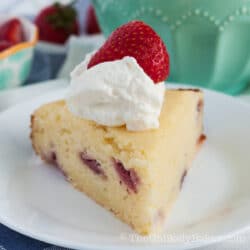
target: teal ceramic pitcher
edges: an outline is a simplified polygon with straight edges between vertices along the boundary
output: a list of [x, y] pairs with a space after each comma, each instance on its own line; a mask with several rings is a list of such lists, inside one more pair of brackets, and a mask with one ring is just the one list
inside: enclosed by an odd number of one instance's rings
[[231, 94], [237, 94], [247, 87], [250, 81], [250, 0], [93, 0], [101, 27], [107, 37], [114, 29], [122, 24], [134, 19], [143, 20], [152, 26], [160, 35], [166, 44], [171, 57], [171, 73], [168, 81], [181, 82], [222, 91]]

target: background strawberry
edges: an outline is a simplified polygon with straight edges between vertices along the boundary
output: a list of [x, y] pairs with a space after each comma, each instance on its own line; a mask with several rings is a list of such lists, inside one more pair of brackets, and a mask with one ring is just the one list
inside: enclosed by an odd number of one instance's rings
[[12, 45], [19, 43], [23, 41], [24, 41], [24, 36], [23, 32], [22, 25], [19, 19], [15, 18], [12, 18], [6, 22], [1, 26], [0, 27], [0, 39], [1, 41], [5, 41], [6, 42], [1, 44], [3, 48], [3, 44], [5, 44], [9, 43]]
[[63, 44], [68, 39], [71, 34], [79, 35], [79, 27], [77, 19], [77, 14], [75, 10], [72, 6], [72, 4], [66, 5], [62, 5], [56, 2], [55, 4], [47, 7], [42, 10], [35, 19], [35, 23], [39, 29], [39, 39], [50, 42], [55, 43]]
[[148, 25], [141, 21], [133, 21], [121, 26], [113, 32], [104, 44], [92, 57], [88, 65], [88, 69], [98, 64], [103, 62], [116, 60], [121, 59], [126, 56], [131, 56], [135, 58], [140, 66], [144, 69], [145, 73], [149, 75], [154, 82], [157, 83], [165, 80], [169, 73], [169, 57], [165, 46], [163, 42], [157, 33]]
[[89, 34], [94, 34], [101, 33], [101, 30], [98, 23], [96, 16], [94, 7], [91, 4], [88, 8], [87, 12], [86, 25], [86, 33]]
[[4, 51], [4, 50], [9, 48], [10, 47], [14, 45], [13, 43], [6, 41], [2, 40], [4, 41], [0, 41], [0, 52]]

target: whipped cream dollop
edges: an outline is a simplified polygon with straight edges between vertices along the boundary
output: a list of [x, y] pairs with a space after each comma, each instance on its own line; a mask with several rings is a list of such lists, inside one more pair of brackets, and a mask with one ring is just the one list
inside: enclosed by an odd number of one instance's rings
[[135, 131], [151, 129], [155, 129], [159, 127], [159, 118], [164, 99], [165, 87], [163, 82], [156, 84], [151, 79], [138, 64], [135, 58], [127, 56], [120, 60], [101, 63], [88, 69], [86, 69], [92, 54], [88, 54], [82, 63], [77, 66], [71, 73], [71, 83], [66, 98], [67, 105], [70, 111], [77, 116], [94, 121], [99, 124], [109, 126], [117, 126], [126, 125], [127, 130]]

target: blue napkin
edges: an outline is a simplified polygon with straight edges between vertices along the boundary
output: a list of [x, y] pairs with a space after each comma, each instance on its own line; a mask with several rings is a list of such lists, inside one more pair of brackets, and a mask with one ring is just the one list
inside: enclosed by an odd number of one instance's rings
[[63, 248], [51, 245], [51, 244], [44, 243], [40, 241], [35, 240], [15, 232], [0, 224], [0, 250], [71, 250], [69, 249]]
[[42, 52], [36, 49], [34, 55], [33, 61], [30, 74], [25, 84], [23, 85], [26, 85], [32, 83], [40, 82], [45, 81], [56, 78], [58, 72], [63, 64], [64, 61], [66, 56], [65, 54], [55, 54], [51, 55], [44, 52]]

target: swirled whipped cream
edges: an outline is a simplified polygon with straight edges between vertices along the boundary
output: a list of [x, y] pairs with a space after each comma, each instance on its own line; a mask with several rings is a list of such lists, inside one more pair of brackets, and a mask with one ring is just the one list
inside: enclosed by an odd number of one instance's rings
[[150, 78], [138, 64], [135, 58], [126, 56], [122, 59], [108, 62], [104, 62], [87, 69], [88, 64], [92, 54], [88, 54], [82, 63], [77, 66], [71, 73], [71, 81], [68, 93], [66, 97], [66, 102], [70, 111], [77, 116], [94, 121], [99, 124], [109, 126], [117, 126], [126, 125], [127, 130], [136, 131], [151, 129], [155, 129], [159, 127], [159, 118], [164, 98], [165, 89], [164, 82], [156, 84]]

